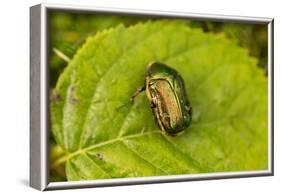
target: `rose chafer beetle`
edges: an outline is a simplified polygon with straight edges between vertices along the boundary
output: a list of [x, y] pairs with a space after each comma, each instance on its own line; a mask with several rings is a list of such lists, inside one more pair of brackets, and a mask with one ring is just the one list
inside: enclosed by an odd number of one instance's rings
[[137, 90], [135, 94], [133, 95], [132, 100], [142, 91], [146, 90], [146, 94], [150, 102], [150, 105], [156, 120], [161, 130], [165, 132], [169, 135], [173, 136], [177, 134], [182, 131], [190, 125], [191, 119], [191, 107], [188, 101], [183, 79], [178, 73], [177, 71], [166, 65], [158, 62], [154, 62], [148, 65], [147, 70], [146, 83], [144, 87]]

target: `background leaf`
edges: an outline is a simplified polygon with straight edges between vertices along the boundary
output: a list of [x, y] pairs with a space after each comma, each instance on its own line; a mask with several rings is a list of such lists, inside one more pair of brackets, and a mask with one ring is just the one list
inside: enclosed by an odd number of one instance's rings
[[[65, 55], [71, 59], [77, 50], [85, 41], [87, 37], [95, 35], [99, 31], [109, 28], [115, 27], [121, 24], [125, 26], [129, 26], [141, 21], [145, 21], [145, 18], [132, 16], [128, 17], [115, 15], [114, 16], [106, 14], [102, 15], [102, 14], [75, 13], [69, 13], [63, 12], [51, 11], [50, 14], [50, 43], [49, 52], [52, 53], [54, 49], [58, 49], [60, 51]], [[63, 70], [67, 64], [64, 60], [57, 55], [53, 53], [50, 57], [50, 66], [51, 76], [50, 83], [53, 88], [60, 74]]]
[[[116, 28], [101, 32], [89, 38], [60, 76], [51, 99], [51, 113], [52, 131], [57, 142], [66, 153], [51, 164], [51, 168], [56, 168], [62, 164], [66, 165], [66, 175], [68, 180], [84, 180], [119, 177], [132, 177], [230, 171], [252, 170], [267, 169], [267, 79], [256, 65], [257, 61], [248, 56], [247, 50], [238, 47], [234, 41], [227, 40], [222, 34], [205, 33], [197, 29], [191, 29], [181, 22], [165, 20], [140, 24], [127, 28], [121, 25]], [[177, 70], [184, 79], [193, 111], [192, 125], [177, 137], [170, 137], [161, 133], [154, 120], [145, 94], [140, 95], [132, 105], [120, 110], [116, 109], [125, 104], [136, 90], [143, 85], [146, 72], [146, 66], [152, 61], [158, 61], [168, 64]]]

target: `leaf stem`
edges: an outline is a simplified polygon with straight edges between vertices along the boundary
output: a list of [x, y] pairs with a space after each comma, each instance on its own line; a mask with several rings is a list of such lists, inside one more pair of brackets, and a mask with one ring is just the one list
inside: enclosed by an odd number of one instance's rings
[[56, 48], [53, 48], [54, 53], [60, 58], [66, 62], [69, 63], [70, 62], [70, 58], [65, 54], [63, 52]]

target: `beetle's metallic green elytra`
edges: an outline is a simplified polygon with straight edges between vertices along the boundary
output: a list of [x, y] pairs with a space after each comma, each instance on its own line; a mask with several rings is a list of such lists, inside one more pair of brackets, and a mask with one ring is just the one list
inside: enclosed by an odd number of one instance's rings
[[166, 65], [157, 62], [153, 62], [147, 66], [146, 87], [146, 93], [151, 105], [152, 110], [156, 120], [160, 128], [169, 135], [175, 135], [187, 128], [190, 124], [192, 115], [191, 111], [191, 107], [188, 100], [187, 95], [185, 88], [183, 79], [176, 70]]

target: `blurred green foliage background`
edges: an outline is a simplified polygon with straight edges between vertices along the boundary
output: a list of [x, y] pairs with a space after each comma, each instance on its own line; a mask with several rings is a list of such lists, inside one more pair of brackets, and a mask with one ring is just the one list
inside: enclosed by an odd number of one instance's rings
[[[144, 22], [148, 20], [154, 20], [160, 18], [152, 18], [141, 16], [128, 16], [101, 14], [98, 15], [86, 13], [75, 13], [52, 11], [49, 16], [49, 38], [50, 42], [49, 47], [49, 53], [50, 75], [51, 88], [55, 85], [59, 75], [67, 64], [67, 62], [58, 52], [70, 59], [72, 58], [78, 48], [83, 44], [87, 37], [93, 35], [98, 32], [103, 30], [117, 26], [121, 24], [128, 26], [133, 25], [139, 22]], [[267, 50], [268, 52], [267, 43], [267, 25], [257, 24], [237, 23], [221, 22], [199, 21], [186, 20], [186, 24], [194, 28], [200, 28], [206, 32], [223, 33], [229, 38], [237, 41], [239, 45], [249, 50], [249, 54], [259, 59], [259, 66], [265, 70], [265, 75], [267, 72]]]

